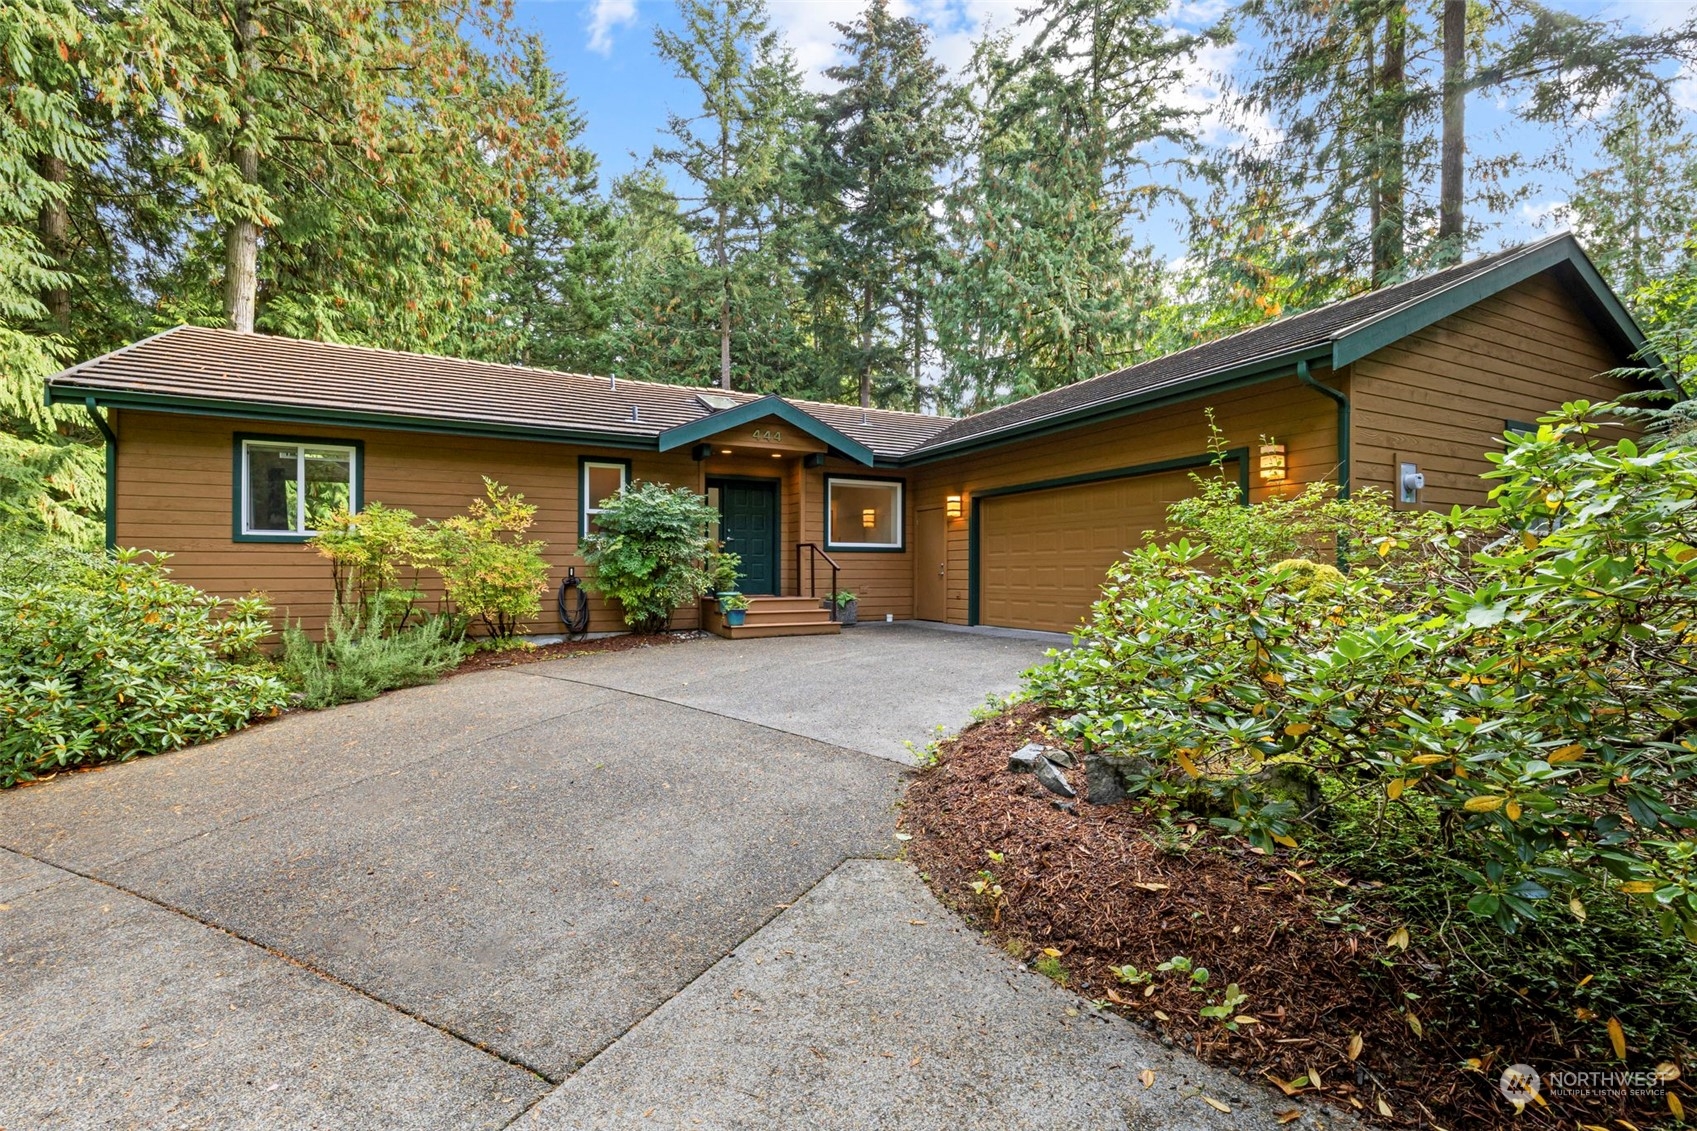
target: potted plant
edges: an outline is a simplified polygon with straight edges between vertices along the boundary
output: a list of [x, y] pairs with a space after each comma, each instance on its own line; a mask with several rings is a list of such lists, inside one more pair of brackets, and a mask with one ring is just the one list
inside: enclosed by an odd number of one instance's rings
[[732, 627], [742, 626], [750, 603], [747, 597], [739, 593], [720, 594], [719, 604], [727, 626]]
[[706, 567], [712, 588], [716, 595], [720, 597], [738, 592], [738, 572], [741, 560], [740, 555], [724, 550], [722, 543], [708, 553]]
[[853, 591], [838, 591], [834, 596], [834, 600], [837, 610], [837, 619], [839, 623], [846, 626], [857, 624], [857, 596]]

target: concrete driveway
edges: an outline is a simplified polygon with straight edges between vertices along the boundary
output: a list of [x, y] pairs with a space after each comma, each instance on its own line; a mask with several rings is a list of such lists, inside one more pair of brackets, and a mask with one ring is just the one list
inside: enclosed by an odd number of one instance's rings
[[924, 742], [935, 724], [958, 725], [987, 693], [1010, 690], [1043, 643], [896, 626], [864, 626], [835, 638], [693, 643], [486, 672], [328, 712], [296, 715], [205, 746], [0, 795], [0, 1127], [789, 1127], [1239, 1126], [1199, 1097], [1262, 1107], [1244, 1126], [1266, 1124], [1265, 1098], [1243, 1083], [1184, 1060], [994, 953], [943, 910], [901, 862], [892, 832], [909, 740]]

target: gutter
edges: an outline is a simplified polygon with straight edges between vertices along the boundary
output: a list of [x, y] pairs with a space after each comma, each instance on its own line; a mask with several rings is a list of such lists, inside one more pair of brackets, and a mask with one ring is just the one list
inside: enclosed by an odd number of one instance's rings
[[105, 548], [109, 554], [116, 549], [117, 537], [117, 493], [118, 439], [107, 420], [98, 409], [93, 394], [84, 397], [84, 405], [97, 428], [104, 438], [105, 474], [105, 491], [106, 495], [104, 508], [105, 530]]
[[1338, 498], [1345, 501], [1350, 497], [1350, 470], [1351, 403], [1344, 393], [1319, 382], [1313, 377], [1307, 360], [1299, 359], [1296, 364], [1296, 375], [1301, 382], [1335, 401], [1337, 405]]

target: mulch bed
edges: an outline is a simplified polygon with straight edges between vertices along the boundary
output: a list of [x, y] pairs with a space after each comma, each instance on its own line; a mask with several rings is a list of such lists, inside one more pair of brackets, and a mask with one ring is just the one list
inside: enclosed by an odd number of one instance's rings
[[[1071, 989], [1153, 1029], [1160, 1037], [1208, 1061], [1307, 1098], [1323, 1098], [1369, 1123], [1398, 1127], [1566, 1127], [1627, 1116], [1650, 1128], [1661, 1105], [1587, 1110], [1531, 1107], [1517, 1118], [1495, 1088], [1503, 1068], [1528, 1054], [1525, 1034], [1512, 1018], [1483, 1021], [1484, 1048], [1451, 1048], [1433, 1023], [1440, 1007], [1429, 991], [1410, 1001], [1401, 991], [1432, 989], [1418, 981], [1418, 960], [1387, 965], [1397, 924], [1365, 918], [1359, 908], [1334, 924], [1323, 920], [1329, 909], [1360, 894], [1361, 886], [1288, 850], [1265, 855], [1234, 839], [1183, 826], [1165, 828], [1134, 805], [1089, 806], [1082, 765], [1064, 772], [1081, 799], [1069, 813], [1031, 775], [1008, 772], [1007, 755], [1029, 741], [1043, 741], [1044, 711], [1026, 704], [968, 729], [942, 747], [939, 764], [914, 778], [902, 817], [910, 858], [942, 898], [1009, 951], [1036, 963], [1054, 949]], [[1111, 970], [1129, 963], [1146, 972], [1178, 954], [1210, 970], [1205, 993], [1190, 992], [1181, 974], [1154, 974], [1152, 991], [1122, 982]], [[1257, 1019], [1230, 1032], [1197, 1010], [1220, 999], [1229, 982], [1248, 995], [1237, 1011]], [[999, 902], [971, 890], [984, 869], [1004, 888]], [[1482, 1071], [1462, 1067], [1469, 1057], [1480, 1057]]]
[[446, 673], [445, 678], [481, 671], [567, 658], [581, 654], [619, 652], [662, 646], [704, 638], [707, 634], [694, 630], [648, 634], [631, 633], [594, 639], [561, 641], [557, 643], [492, 651], [478, 651], [469, 656], [451, 672]]

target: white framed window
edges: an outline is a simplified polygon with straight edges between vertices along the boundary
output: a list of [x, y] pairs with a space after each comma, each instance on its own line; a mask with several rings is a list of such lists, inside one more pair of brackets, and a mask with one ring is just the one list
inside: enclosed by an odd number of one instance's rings
[[359, 509], [361, 502], [360, 484], [362, 447], [359, 443], [270, 437], [238, 437], [234, 535], [238, 540], [299, 541], [312, 537], [334, 512]]
[[604, 510], [602, 503], [622, 492], [630, 481], [630, 462], [625, 460], [584, 458], [580, 462], [580, 535], [591, 533], [597, 529], [596, 519]]
[[864, 479], [828, 477], [826, 483], [827, 517], [827, 547], [833, 549], [875, 551], [901, 551], [904, 547], [904, 484], [898, 480]]

